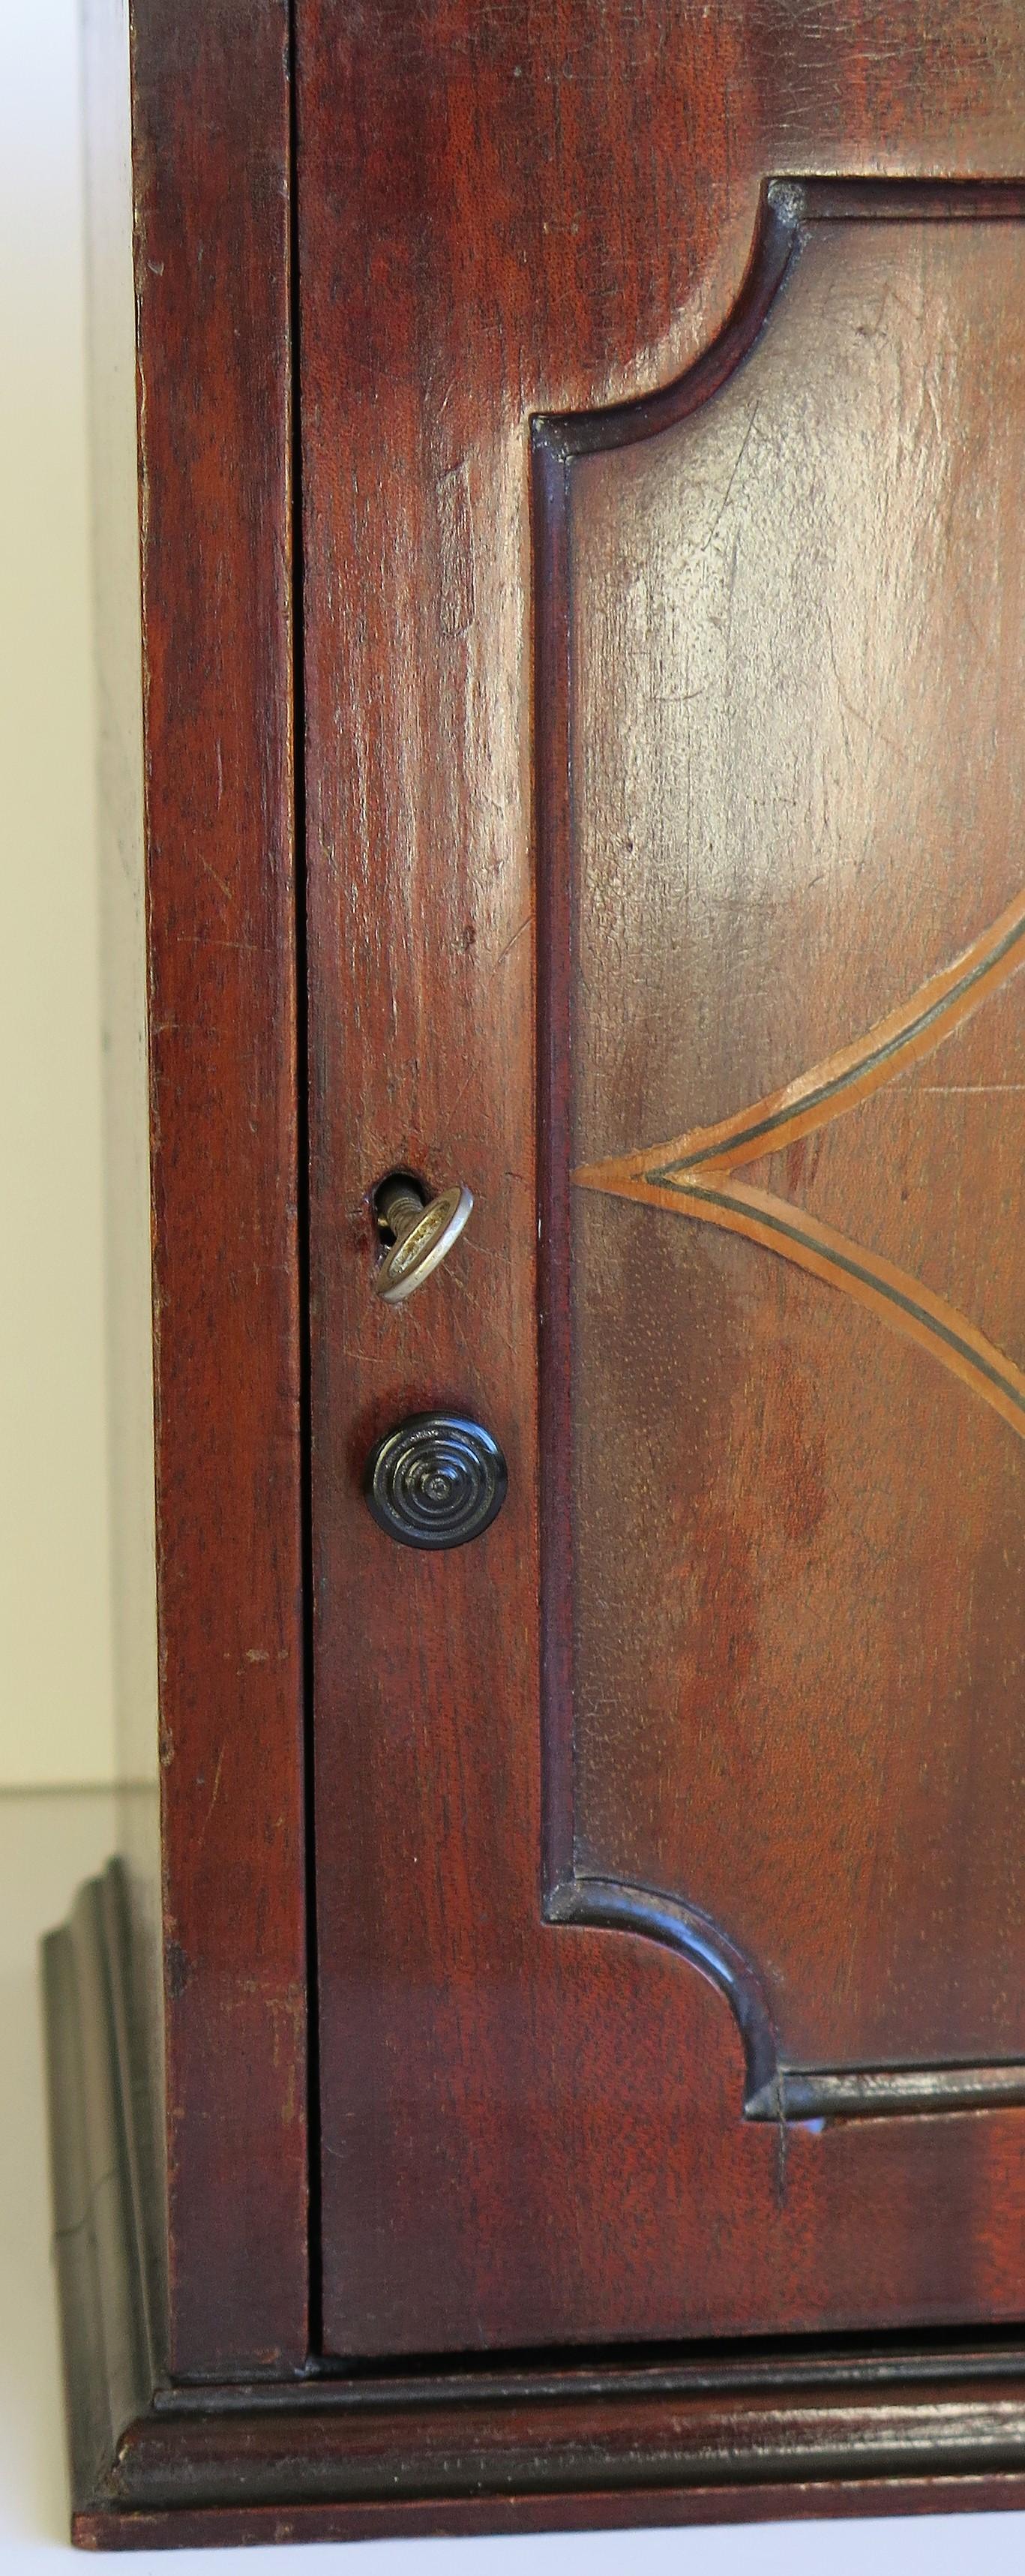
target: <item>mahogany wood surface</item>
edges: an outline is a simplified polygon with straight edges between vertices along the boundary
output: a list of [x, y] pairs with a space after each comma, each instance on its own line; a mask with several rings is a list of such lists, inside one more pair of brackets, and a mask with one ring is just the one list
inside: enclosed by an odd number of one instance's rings
[[147, 840], [171, 2365], [177, 2372], [259, 2369], [301, 2362], [307, 2349], [306, 1965], [303, 1879], [298, 1153], [291, 708], [289, 137], [286, 0], [134, 0], [132, 18]]
[[[1021, 2057], [1009, 1908], [1020, 1898], [1011, 1788], [1012, 1520], [1021, 1446], [1010, 1423], [909, 1338], [747, 1239], [587, 1190], [568, 1171], [718, 1128], [859, 1049], [1019, 893], [1015, 321], [1021, 236], [986, 184], [1020, 179], [1025, 161], [1025, 44], [1019, 10], [639, 11], [302, 0], [296, 17], [310, 972], [312, 1439], [324, 2344], [335, 2355], [997, 2321], [1021, 2316], [1025, 2116], [1014, 2100], [853, 2118], [744, 2118], [745, 2084]], [[712, 443], [735, 415], [726, 474], [675, 503], [662, 527], [708, 524], [711, 573], [735, 518], [770, 548], [754, 632], [766, 634], [788, 561], [796, 622], [716, 827], [722, 920], [691, 956], [682, 1017], [678, 853], [645, 921], [611, 900], [698, 723], [678, 706], [682, 655], [666, 671], [665, 702], [619, 687], [611, 644], [621, 601], [644, 599], [660, 538], [655, 494], [644, 526], [617, 521], [618, 476], [655, 472], [651, 442], [605, 456], [600, 422], [575, 474], [575, 517], [556, 510], [559, 425], [681, 386], [725, 347], [721, 387], [705, 386]], [[945, 1041], [967, 1106], [927, 1088], [943, 1057], [909, 1058], [901, 1078], [825, 1129], [788, 1132], [783, 1180], [746, 1166], [747, 1188], [810, 1210], [835, 1269], [854, 1236], [1008, 1360], [1012, 1389], [1023, 1359], [1015, 1335], [1017, 1168], [1012, 1094], [991, 1126], [967, 1085], [1012, 1082], [1020, 987], [1004, 987]], [[983, 571], [974, 600], [967, 537], [948, 558], [968, 588], [934, 630], [945, 660], [896, 633], [901, 584], [864, 543], [830, 554], [778, 432], [739, 454], [760, 367], [815, 445], [834, 302], [869, 337], [861, 431], [837, 433], [854, 528], [873, 435], [905, 470], [892, 527], [907, 552], [936, 547], [930, 504], [980, 444], [997, 466], [995, 516], [977, 523]], [[915, 1613], [923, 1666], [902, 1730], [873, 1672], [867, 1802], [848, 1730], [820, 1817], [789, 1688], [753, 1729], [743, 1672], [803, 1648], [858, 1676], [855, 1578], [807, 1593], [817, 1478], [881, 1492], [873, 1561], [890, 1574], [916, 1450]], [[772, 786], [823, 715], [793, 638], [829, 608], [837, 619], [837, 697], [848, 698], [851, 637], [892, 656], [894, 704], [832, 703], [825, 746], [840, 746], [845, 827], [871, 804], [900, 901], [844, 910], [849, 838], [814, 937], [783, 852], [786, 782]], [[475, 1547], [418, 1560], [391, 1546], [364, 1510], [359, 1481], [368, 1448], [403, 1415], [437, 1406], [478, 1417], [502, 1441], [509, 1499]], [[444, 1269], [404, 1310], [383, 1311], [373, 1296], [370, 1191], [391, 1167], [474, 1189], [472, 1224]], [[794, 284], [768, 281], [745, 376], [729, 340], [758, 294], [767, 182], [836, 182], [821, 305], [799, 301], [819, 248], [806, 248], [799, 198], [781, 192], [801, 239]], [[704, 1591], [703, 1666], [723, 1765], [682, 1769], [673, 1580], [682, 1553]], [[734, 1406], [740, 1462], [733, 1485], [697, 1474], [701, 1406]], [[589, 884], [619, 990], [583, 976], [578, 893], [586, 829], [596, 834]], [[571, 1222], [606, 1320], [573, 1354]], [[616, 1115], [577, 1135], [575, 1064], [600, 1065]], [[774, 1584], [742, 1588], [741, 1542], [781, 1519]], [[898, 182], [874, 222], [843, 219], [842, 193], [857, 182]], [[882, 727], [907, 722], [920, 758], [902, 802]], [[701, 1316], [667, 1374], [681, 1266]], [[579, 1655], [614, 1675], [585, 1737]], [[651, 1435], [661, 1467], [647, 1498], [616, 1500]], [[798, 751], [790, 767], [796, 869], [811, 869]], [[665, 1663], [642, 1675], [651, 1716], [636, 1721], [641, 1612]], [[586, 732], [576, 742], [586, 573], [592, 606]], [[906, 448], [937, 370], [920, 492]], [[932, 1707], [940, 1746], [941, 1830], [926, 1790]], [[871, 1842], [885, 1827], [896, 1890], [871, 1884]], [[694, 1796], [703, 1796], [704, 1877], [690, 1881]], [[781, 818], [760, 842], [748, 814], [762, 786]], [[582, 1557], [587, 1512], [603, 1511], [602, 1559]], [[935, 203], [937, 183], [973, 183], [956, 217]], [[702, 1079], [670, 1082], [667, 1060], [691, 1047]], [[970, 697], [953, 720], [954, 668], [965, 654]], [[743, 1432], [742, 1380], [769, 1391]], [[587, 1489], [574, 1482], [570, 1441], [586, 1439]], [[541, 1137], [540, 1414], [537, 1132]]]
[[[125, 0], [131, 27], [140, 429], [166, 2024], [169, 2328], [144, 1920], [117, 1868], [46, 1947], [55, 2191], [78, 2541], [102, 2547], [1021, 2505], [1024, 2455], [1025, 2037], [1021, 2022], [1020, 1533], [1021, 264], [1025, 255], [1025, 30], [1017, 1], [912, 7], [505, 0]], [[479, 1543], [431, 1557], [392, 1546], [361, 1498], [366, 1453], [403, 1416], [437, 1407], [481, 1420], [509, 1458], [509, 1501]], [[374, 1297], [373, 1188], [392, 1170], [474, 1190], [470, 1228], [426, 1288], [392, 1311]], [[317, 1955], [307, 1950], [304, 1762], [315, 1766]], [[302, 612], [293, 585], [293, 515], [301, 500]]]
[[146, 2117], [134, 2004], [138, 1934], [123, 1864], [82, 1890], [68, 1925], [45, 1943], [57, 2275], [63, 2319], [71, 2453], [73, 2538], [93, 2549], [491, 2529], [511, 2530], [895, 2510], [1013, 2506], [1023, 2499], [1025, 2355], [1017, 2335], [779, 2347], [741, 2345], [629, 2354], [535, 2356], [264, 2379], [168, 2385], [149, 2252], [159, 2214], [146, 2193], [139, 2120]]
[[[1025, 1378], [1014, 1360], [1025, 1293], [1022, 1081], [1025, 1014], [1021, 729], [1025, 658], [1016, 538], [1025, 429], [1019, 322], [1025, 286], [1025, 199], [868, 187], [772, 194], [755, 262], [776, 281], [756, 342], [704, 404], [628, 407], [597, 447], [594, 416], [565, 428], [570, 535], [572, 1028], [579, 1146], [665, 1132], [669, 1102], [695, 1103], [693, 1131], [575, 1172], [592, 1192], [572, 1241], [575, 1617], [575, 1872], [673, 1890], [726, 1930], [761, 1982], [780, 2068], [871, 2076], [877, 2109], [885, 2070], [933, 2069], [932, 2101], [986, 2063], [1019, 2101], [1025, 2094], [1025, 1784], [1017, 1747], [1025, 1650]], [[820, 1034], [871, 1020], [864, 1038], [820, 1061]], [[770, 1098], [759, 1074], [813, 1064]]]
[[78, 2546], [99, 2551], [271, 2544], [551, 2532], [601, 2528], [627, 2530], [784, 2519], [817, 2519], [898, 2513], [979, 2512], [1020, 2509], [1024, 2483], [1014, 2474], [1008, 2478], [962, 2477], [885, 2482], [866, 2480], [841, 2491], [829, 2483], [802, 2482], [787, 2491], [759, 2484], [734, 2489], [696, 2488], [683, 2497], [678, 2490], [580, 2491], [572, 2497], [514, 2498], [477, 2497], [438, 2504], [305, 2504], [172, 2509], [119, 2513], [94, 2507], [73, 2517], [72, 2537]]

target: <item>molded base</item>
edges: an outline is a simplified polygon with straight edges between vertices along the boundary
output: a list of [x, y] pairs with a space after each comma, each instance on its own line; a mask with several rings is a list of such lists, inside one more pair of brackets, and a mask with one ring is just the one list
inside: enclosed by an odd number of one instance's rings
[[117, 1863], [81, 1892], [69, 1925], [44, 1944], [56, 2228], [72, 2469], [73, 2539], [103, 2549], [579, 2528], [1025, 2506], [1025, 2342], [1002, 2334], [957, 2342], [790, 2344], [411, 2365], [346, 2377], [319, 2370], [291, 2382], [173, 2386], [160, 2374], [160, 2266], [150, 2253], [132, 2052], [130, 1931], [123, 1875]]

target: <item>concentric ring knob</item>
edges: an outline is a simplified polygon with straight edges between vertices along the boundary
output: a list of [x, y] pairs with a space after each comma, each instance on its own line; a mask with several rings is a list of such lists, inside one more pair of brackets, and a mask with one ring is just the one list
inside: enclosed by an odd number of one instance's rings
[[495, 1518], [506, 1497], [508, 1477], [505, 1458], [497, 1442], [482, 1426], [457, 1415], [429, 1413], [409, 1418], [378, 1441], [367, 1462], [363, 1488], [370, 1510], [381, 1528], [398, 1543], [419, 1549], [440, 1550], [457, 1547], [480, 1536]]

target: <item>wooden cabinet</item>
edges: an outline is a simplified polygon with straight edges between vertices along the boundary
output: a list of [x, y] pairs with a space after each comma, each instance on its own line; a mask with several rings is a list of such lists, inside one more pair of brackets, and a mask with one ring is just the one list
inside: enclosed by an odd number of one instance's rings
[[[119, 1867], [49, 1948], [53, 2079], [79, 2536], [103, 2543], [699, 2519], [1025, 2499], [1025, 1780], [1022, 1766], [1023, 1042], [1025, 35], [1019, 10], [795, 10], [253, 1], [177, 11], [135, 0], [133, 58], [156, 1376], [162, 1863], [161, 2086], [144, 1934], [146, 1869]], [[379, 1296], [386, 1177], [475, 1201], [446, 1259], [400, 1304]]]

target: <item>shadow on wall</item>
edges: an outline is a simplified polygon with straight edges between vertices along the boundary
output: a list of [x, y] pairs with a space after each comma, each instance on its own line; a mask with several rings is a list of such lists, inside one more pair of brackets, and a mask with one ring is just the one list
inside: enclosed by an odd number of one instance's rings
[[0, 1785], [109, 1780], [114, 1772], [102, 1263], [101, 1045], [84, 345], [84, 262], [77, 0], [14, 0], [0, 15], [0, 359], [4, 391], [0, 414], [0, 655], [0, 1086], [6, 1114], [0, 1122], [0, 1242], [0, 1564], [3, 1570], [0, 1621]]

